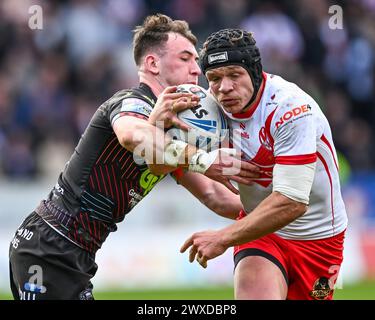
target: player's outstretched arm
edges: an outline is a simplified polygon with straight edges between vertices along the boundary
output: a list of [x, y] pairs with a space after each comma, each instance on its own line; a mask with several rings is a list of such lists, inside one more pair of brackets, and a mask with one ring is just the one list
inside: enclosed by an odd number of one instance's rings
[[273, 192], [266, 198], [249, 214], [244, 218], [229, 226], [219, 231], [207, 231], [194, 234], [187, 240], [181, 248], [181, 253], [190, 247], [189, 258], [191, 262], [197, 257], [197, 261], [205, 268], [207, 265], [207, 261], [223, 253], [228, 247], [243, 244], [279, 230], [301, 216], [306, 212], [310, 193], [314, 177], [316, 162], [303, 165], [287, 165], [275, 164], [273, 172]]
[[174, 140], [162, 130], [156, 126], [150, 124], [147, 120], [128, 116], [123, 116], [115, 121], [113, 127], [116, 134], [121, 145], [138, 156], [144, 159], [154, 174], [165, 174], [174, 171], [178, 166], [192, 172], [199, 172], [225, 185], [228, 189], [237, 194], [238, 192], [229, 180], [232, 180], [246, 184], [251, 184], [253, 179], [259, 177], [259, 168], [246, 162], [241, 161], [235, 157], [235, 153], [234, 149], [220, 149], [207, 153], [183, 142]]
[[149, 167], [152, 173], [156, 175], [166, 174], [176, 170], [177, 167], [189, 168], [189, 159], [196, 153], [197, 149], [181, 141], [172, 141], [171, 137], [160, 128], [151, 124], [148, 120], [129, 116], [124, 116], [116, 120], [113, 126], [114, 131], [121, 145], [135, 155], [144, 159]]
[[119, 141], [122, 146], [136, 155], [143, 158], [148, 163], [153, 164], [157, 164], [158, 159], [157, 158], [163, 155], [165, 146], [167, 144], [171, 141], [170, 137], [164, 134], [163, 130], [150, 124], [146, 119], [142, 119], [130, 116], [124, 116], [118, 119], [117, 119], [113, 126], [114, 131]]
[[264, 200], [249, 214], [244, 218], [223, 229], [216, 231], [205, 231], [196, 233], [189, 237], [181, 247], [180, 252], [185, 252], [189, 247], [189, 261], [192, 262], [196, 259], [200, 263], [202, 267], [206, 268], [208, 260], [215, 258], [225, 252], [227, 248], [254, 240], [280, 229], [293, 221], [302, 215], [307, 209], [306, 204], [293, 200], [285, 196], [278, 192], [274, 192]]

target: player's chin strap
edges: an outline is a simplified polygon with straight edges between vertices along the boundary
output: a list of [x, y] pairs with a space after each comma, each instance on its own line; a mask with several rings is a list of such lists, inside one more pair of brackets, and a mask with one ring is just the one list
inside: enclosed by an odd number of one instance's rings
[[[193, 154], [189, 161], [188, 170], [192, 172], [195, 172], [204, 174], [208, 169], [215, 161], [218, 157], [219, 152], [224, 152], [230, 156], [234, 156], [236, 153], [236, 149], [225, 148], [221, 148], [208, 153], [204, 150], [198, 149], [195, 154]], [[172, 140], [166, 145], [164, 153], [164, 164], [171, 166], [176, 167], [180, 164], [185, 164], [185, 151], [188, 144], [182, 141], [178, 140]]]

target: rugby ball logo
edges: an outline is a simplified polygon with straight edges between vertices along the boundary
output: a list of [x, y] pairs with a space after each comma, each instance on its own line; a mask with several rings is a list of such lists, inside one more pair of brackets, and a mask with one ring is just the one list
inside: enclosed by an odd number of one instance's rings
[[177, 114], [177, 117], [192, 128], [187, 132], [174, 127], [167, 132], [175, 139], [184, 141], [206, 151], [210, 151], [218, 148], [225, 137], [227, 133], [227, 121], [221, 110], [220, 106], [210, 92], [198, 85], [186, 84], [178, 86], [177, 92], [190, 92], [200, 97], [200, 103], [195, 107], [182, 111]]

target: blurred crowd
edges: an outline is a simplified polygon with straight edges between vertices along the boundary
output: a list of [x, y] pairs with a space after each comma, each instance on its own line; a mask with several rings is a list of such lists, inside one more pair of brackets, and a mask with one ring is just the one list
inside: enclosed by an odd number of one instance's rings
[[[132, 30], [141, 23], [146, 15], [161, 12], [175, 18], [187, 20], [200, 42], [198, 48], [211, 32], [228, 27], [241, 27], [253, 32], [261, 52], [265, 71], [278, 74], [296, 83], [316, 99], [330, 121], [337, 149], [348, 161], [353, 170], [375, 170], [375, 145], [372, 141], [375, 137], [375, 93], [375, 0], [355, 0], [339, 1], [317, 0], [280, 1], [260, 0], [63, 0], [1, 0], [0, 5], [0, 178], [38, 178], [57, 173], [68, 159], [90, 119], [99, 105], [120, 89], [137, 85], [137, 74], [132, 55]], [[43, 11], [43, 30], [34, 30], [29, 27], [29, 8], [35, 4], [40, 5]], [[334, 13], [328, 13], [331, 5], [339, 5], [343, 13], [343, 28], [333, 29], [330, 21]], [[206, 85], [202, 76], [201, 84]]]

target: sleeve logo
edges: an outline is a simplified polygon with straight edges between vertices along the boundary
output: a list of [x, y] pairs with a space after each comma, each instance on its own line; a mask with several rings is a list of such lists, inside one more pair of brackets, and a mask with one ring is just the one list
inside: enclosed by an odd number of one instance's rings
[[122, 104], [121, 111], [130, 112], [134, 112], [143, 114], [148, 115], [152, 112], [152, 108], [149, 104], [142, 100], [137, 98], [127, 98], [122, 101]]

